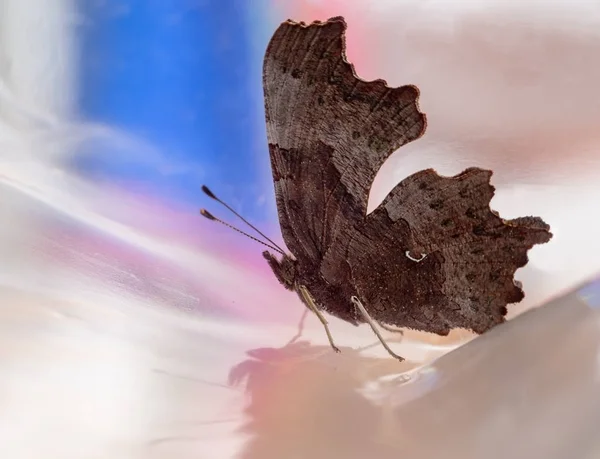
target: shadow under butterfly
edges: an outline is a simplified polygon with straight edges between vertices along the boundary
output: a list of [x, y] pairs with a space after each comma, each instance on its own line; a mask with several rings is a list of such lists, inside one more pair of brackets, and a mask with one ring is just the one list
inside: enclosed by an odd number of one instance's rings
[[514, 280], [515, 271], [528, 263], [527, 250], [552, 238], [549, 226], [538, 216], [505, 220], [489, 207], [495, 188], [489, 183], [493, 171], [470, 167], [454, 177], [442, 177], [431, 169], [420, 171], [401, 181], [372, 213], [367, 214], [368, 193], [378, 171], [388, 157], [400, 147], [423, 136], [427, 118], [418, 109], [419, 90], [411, 85], [391, 89], [382, 79], [369, 82], [359, 79], [345, 55], [345, 20], [339, 16], [324, 22], [300, 23], [289, 20], [278, 26], [266, 50], [263, 72], [267, 134], [280, 227], [290, 255], [203, 186], [204, 193], [227, 207], [266, 240], [262, 241], [226, 223], [202, 209], [203, 216], [226, 225], [263, 244], [281, 256], [266, 251], [262, 253], [282, 286], [297, 293], [304, 304], [316, 314], [323, 324], [332, 348], [338, 352], [321, 310], [352, 324], [368, 323], [391, 356], [404, 360], [392, 351], [381, 336], [375, 323], [447, 335], [452, 328], [465, 328], [480, 334], [505, 320], [507, 304], [520, 302], [524, 296], [520, 283]]

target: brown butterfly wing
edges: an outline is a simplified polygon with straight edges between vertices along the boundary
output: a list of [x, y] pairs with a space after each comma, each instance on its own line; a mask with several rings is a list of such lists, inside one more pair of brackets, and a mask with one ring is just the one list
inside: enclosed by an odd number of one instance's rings
[[[490, 210], [489, 204], [495, 190], [490, 184], [491, 171], [471, 168], [454, 177], [442, 177], [432, 170], [425, 170], [412, 175], [398, 184], [375, 211], [369, 215], [350, 245], [348, 255], [353, 281], [358, 295], [375, 319], [385, 323], [437, 333], [443, 335], [453, 328], [465, 328], [481, 333], [504, 320], [507, 304], [518, 302], [523, 298], [523, 291], [514, 282], [514, 272], [528, 262], [527, 251], [537, 244], [547, 242], [552, 236], [547, 225], [539, 217], [527, 217], [506, 221]], [[406, 256], [406, 250], [415, 260], [426, 254], [423, 260], [417, 263]]]
[[327, 251], [335, 244], [335, 240], [350, 223], [365, 219], [369, 189], [377, 172], [387, 157], [402, 145], [418, 138], [425, 129], [425, 118], [417, 108], [418, 90], [412, 86], [390, 88], [381, 80], [366, 82], [357, 77], [351, 64], [346, 61], [344, 35], [346, 24], [342, 18], [333, 18], [324, 23], [316, 22], [309, 25], [287, 21], [277, 29], [268, 46], [264, 61], [263, 78], [268, 141], [279, 219], [284, 240], [290, 250], [302, 264], [317, 267]]

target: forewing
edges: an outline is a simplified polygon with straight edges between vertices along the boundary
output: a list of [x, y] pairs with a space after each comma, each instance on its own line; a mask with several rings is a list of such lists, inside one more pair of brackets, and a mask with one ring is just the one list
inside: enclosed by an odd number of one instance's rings
[[526, 217], [505, 221], [488, 207], [495, 190], [490, 184], [491, 171], [471, 168], [454, 177], [442, 177], [432, 170], [425, 170], [408, 177], [395, 187], [380, 206], [369, 216], [363, 228], [350, 245], [348, 258], [357, 292], [375, 319], [390, 324], [443, 334], [454, 328], [465, 328], [481, 333], [504, 320], [507, 304], [520, 302], [524, 292], [514, 280], [515, 271], [528, 262], [527, 251], [535, 245], [547, 242], [551, 237], [549, 226], [537, 217]]
[[283, 238], [291, 251], [297, 258], [319, 262], [340, 229], [351, 223], [365, 218], [369, 188], [377, 172], [387, 157], [402, 145], [419, 137], [425, 129], [425, 118], [417, 108], [418, 90], [412, 86], [390, 88], [381, 80], [366, 82], [357, 77], [351, 64], [346, 61], [344, 35], [346, 24], [342, 18], [333, 18], [324, 23], [316, 22], [309, 25], [287, 21], [278, 28], [268, 46], [264, 60], [263, 79], [268, 140], [277, 205]]

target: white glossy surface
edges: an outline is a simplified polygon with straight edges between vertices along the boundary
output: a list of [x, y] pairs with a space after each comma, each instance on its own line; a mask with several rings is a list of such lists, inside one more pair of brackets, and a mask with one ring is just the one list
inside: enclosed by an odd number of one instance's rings
[[[266, 327], [257, 335], [232, 326], [212, 327], [204, 318], [120, 304], [53, 301], [43, 296], [6, 289], [1, 291], [0, 380], [3, 408], [0, 414], [0, 442], [7, 457], [57, 459], [84, 458], [186, 458], [211, 457], [272, 458], [391, 457], [515, 457], [532, 458], [595, 457], [599, 454], [598, 429], [600, 418], [599, 354], [600, 332], [599, 314], [573, 295], [524, 314], [421, 368], [414, 361], [402, 364], [383, 355], [377, 346], [362, 351], [342, 346], [342, 354], [334, 354], [327, 345], [312, 345], [302, 337], [285, 345], [295, 335], [292, 328]], [[411, 355], [411, 337], [395, 348], [412, 359], [428, 361], [442, 350], [431, 346], [429, 356]], [[281, 342], [273, 347], [260, 347], [264, 341]]]

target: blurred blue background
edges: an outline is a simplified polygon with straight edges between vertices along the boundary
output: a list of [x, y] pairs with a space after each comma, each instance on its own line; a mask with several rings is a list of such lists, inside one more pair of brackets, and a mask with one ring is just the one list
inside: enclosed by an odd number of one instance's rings
[[270, 18], [273, 8], [267, 0], [152, 1], [148, 0], [99, 2], [81, 1], [81, 10], [84, 20], [81, 29], [81, 84], [79, 108], [81, 117], [121, 129], [152, 144], [170, 166], [170, 170], [133, 160], [113, 149], [111, 156], [104, 145], [89, 146], [86, 154], [77, 156], [75, 167], [89, 177], [143, 190], [147, 194], [185, 206], [200, 207], [206, 201], [199, 188], [205, 182], [222, 198], [256, 221], [271, 216], [275, 206], [262, 196], [272, 192], [264, 121], [261, 73], [262, 57], [274, 23]]

